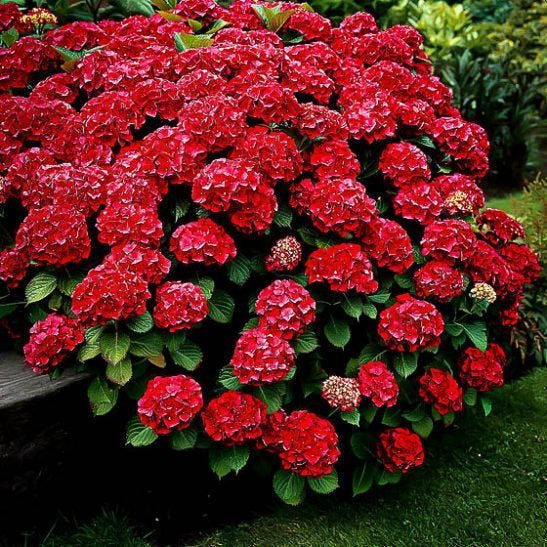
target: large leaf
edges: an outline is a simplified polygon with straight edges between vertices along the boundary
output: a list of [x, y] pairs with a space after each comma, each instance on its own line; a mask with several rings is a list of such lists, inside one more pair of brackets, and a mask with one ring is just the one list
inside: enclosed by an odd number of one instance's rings
[[214, 39], [207, 35], [203, 35], [187, 34], [182, 32], [180, 33], [175, 33], [174, 36], [175, 46], [177, 51], [181, 52], [189, 49], [193, 49], [210, 46], [214, 43]]
[[101, 377], [97, 377], [92, 380], [89, 386], [87, 393], [93, 413], [96, 415], [103, 415], [108, 413], [116, 404], [118, 396], [118, 387], [109, 385], [105, 379]]
[[354, 497], [361, 494], [365, 493], [371, 488], [373, 484], [374, 474], [374, 468], [369, 462], [365, 462], [357, 467], [353, 472], [352, 477], [352, 488]]
[[209, 309], [210, 307], [209, 317], [215, 321], [224, 324], [230, 323], [232, 319], [235, 307], [235, 303], [233, 298], [229, 294], [217, 288], [209, 301]]
[[115, 0], [115, 2], [118, 6], [125, 14], [130, 15], [138, 14], [150, 17], [155, 14], [153, 4], [148, 0]]
[[483, 352], [485, 352], [487, 348], [488, 343], [487, 332], [487, 328], [485, 322], [479, 321], [474, 323], [468, 324], [457, 324], [463, 328], [463, 330], [469, 339], [477, 348]]
[[319, 345], [318, 341], [317, 336], [314, 331], [309, 327], [305, 332], [300, 335], [297, 340], [295, 350], [297, 355], [310, 353], [316, 349]]
[[338, 475], [336, 470], [333, 470], [330, 474], [320, 477], [307, 479], [308, 484], [313, 491], [320, 494], [330, 494], [339, 487]]
[[112, 333], [106, 333], [101, 336], [99, 340], [100, 350], [101, 348], [101, 354], [108, 363], [117, 364], [125, 358], [129, 349], [131, 341], [128, 335], [122, 332], [116, 332]]
[[174, 432], [169, 435], [169, 441], [171, 448], [178, 451], [190, 449], [194, 447], [196, 443], [197, 437], [197, 431], [192, 428], [188, 428], [183, 430]]
[[351, 337], [351, 328], [345, 320], [331, 316], [331, 317], [324, 326], [324, 334], [329, 342], [336, 347], [344, 349]]
[[360, 297], [356, 295], [348, 295], [344, 294], [344, 298], [341, 303], [341, 307], [347, 315], [355, 319], [359, 319], [363, 312], [363, 303]]
[[162, 353], [163, 347], [163, 341], [161, 336], [156, 332], [152, 331], [145, 334], [132, 336], [129, 352], [138, 357], [153, 357]]
[[286, 390], [286, 385], [283, 383], [275, 383], [277, 384], [258, 386], [253, 390], [253, 394], [267, 405], [269, 414], [273, 413], [281, 408], [282, 403]]
[[130, 359], [122, 359], [121, 361], [115, 364], [108, 362], [106, 369], [106, 377], [112, 382], [121, 386], [125, 385], [126, 383], [130, 381], [133, 372], [132, 368], [132, 364]]
[[153, 328], [154, 324], [151, 314], [146, 310], [145, 313], [139, 316], [129, 319], [126, 324], [128, 328], [134, 332], [139, 333], [145, 333], [149, 331]]
[[388, 350], [385, 348], [371, 343], [364, 347], [357, 358], [353, 358], [349, 360], [346, 366], [346, 375], [350, 376], [354, 376], [357, 372], [361, 365], [373, 361], [381, 360]]
[[209, 450], [209, 463], [212, 470], [220, 478], [225, 476], [233, 470], [236, 474], [246, 465], [250, 455], [250, 449], [246, 446], [232, 446], [230, 447], [214, 447]]
[[424, 438], [428, 438], [433, 430], [433, 425], [434, 427], [433, 421], [430, 417], [426, 415], [420, 420], [412, 423], [412, 429], [419, 435]]
[[190, 371], [196, 370], [203, 358], [203, 354], [199, 346], [195, 343], [187, 339], [186, 339], [182, 345], [176, 350], [170, 352], [172, 358], [175, 363], [176, 364]]
[[152, 444], [157, 438], [157, 436], [151, 428], [143, 424], [138, 417], [133, 417], [129, 422], [127, 427], [126, 444], [138, 447], [146, 446]]
[[220, 370], [219, 374], [218, 381], [222, 386], [228, 390], [238, 390], [242, 388], [242, 386], [239, 382], [238, 378], [233, 374], [233, 369], [230, 365], [226, 365]]
[[279, 469], [274, 475], [273, 480], [273, 485], [274, 491], [281, 500], [290, 505], [298, 505], [303, 501], [305, 494], [305, 479], [299, 475], [283, 469]]
[[251, 264], [249, 259], [242, 254], [238, 254], [235, 259], [226, 265], [228, 278], [234, 283], [241, 286], [245, 284], [249, 279], [251, 275]]
[[34, 303], [43, 300], [53, 292], [57, 286], [57, 277], [47, 272], [41, 272], [32, 278], [25, 288], [25, 295], [27, 303]]
[[418, 362], [418, 353], [400, 353], [394, 356], [393, 363], [394, 367], [397, 373], [404, 378], [406, 378], [413, 374], [416, 371]]

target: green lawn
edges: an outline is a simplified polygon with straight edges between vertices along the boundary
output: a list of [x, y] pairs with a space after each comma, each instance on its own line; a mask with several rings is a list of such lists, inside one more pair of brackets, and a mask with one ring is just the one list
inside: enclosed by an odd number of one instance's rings
[[[491, 546], [540, 546], [546, 544], [547, 528], [546, 479], [545, 459], [547, 369], [537, 369], [528, 376], [493, 394], [494, 410], [489, 418], [466, 416], [459, 422], [458, 428], [429, 443], [427, 463], [421, 471], [409, 477], [398, 486], [374, 491], [367, 496], [351, 500], [340, 496], [336, 499], [314, 497], [298, 508], [280, 506], [268, 515], [214, 531], [207, 531], [191, 544], [202, 546], [314, 546]], [[46, 543], [49, 547], [93, 546], [141, 546], [154, 545], [152, 537], [145, 541], [142, 534], [126, 520], [111, 513], [104, 513], [71, 535], [55, 538]]]

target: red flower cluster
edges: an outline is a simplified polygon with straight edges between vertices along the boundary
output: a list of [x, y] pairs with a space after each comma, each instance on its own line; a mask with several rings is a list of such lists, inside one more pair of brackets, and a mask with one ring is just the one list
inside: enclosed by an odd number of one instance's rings
[[210, 219], [204, 218], [181, 226], [174, 231], [172, 237], [170, 247], [171, 250], [179, 261], [185, 264], [196, 263], [202, 263], [207, 266], [215, 264], [222, 265], [235, 258], [237, 251], [234, 241], [228, 234], [223, 227], [217, 224]]
[[413, 468], [422, 465], [424, 460], [424, 453], [421, 440], [418, 435], [403, 427], [398, 427], [389, 429], [380, 434], [377, 446], [377, 453], [384, 466], [389, 472], [394, 473], [399, 471], [404, 474], [409, 472]]
[[393, 374], [388, 368], [386, 364], [380, 361], [371, 361], [360, 366], [358, 374], [358, 380], [360, 393], [365, 397], [369, 398], [376, 408], [383, 406], [390, 407], [396, 404], [399, 393], [399, 388]]
[[368, 294], [376, 292], [379, 284], [373, 278], [372, 266], [365, 253], [358, 244], [337, 244], [327, 248], [321, 248], [313, 252], [306, 261], [305, 270], [310, 283], [326, 281], [332, 291], [347, 292], [353, 289], [357, 292]]
[[282, 412], [276, 412], [268, 421], [261, 439], [261, 443], [270, 450], [278, 454], [283, 468], [303, 476], [318, 477], [331, 473], [334, 465], [339, 458], [338, 439], [334, 426], [328, 421], [309, 411], [302, 410], [286, 415]]
[[209, 312], [207, 301], [202, 289], [198, 286], [191, 283], [168, 282], [158, 287], [156, 294], [156, 303], [153, 313], [154, 323], [159, 328], [166, 329], [171, 332], [175, 332], [182, 329], [189, 329], [197, 323], [203, 320]]
[[395, 186], [399, 188], [410, 188], [418, 184], [428, 181], [431, 175], [426, 156], [417, 146], [405, 142], [389, 144], [381, 154], [379, 161], [379, 169], [390, 182]]
[[464, 384], [475, 389], [480, 392], [488, 391], [497, 387], [501, 387], [504, 383], [503, 370], [506, 363], [506, 358], [503, 349], [498, 345], [493, 343], [488, 345], [487, 349], [484, 353], [476, 348], [467, 348], [459, 359], [460, 377]]
[[441, 313], [430, 303], [413, 298], [408, 294], [397, 296], [396, 303], [381, 312], [377, 332], [389, 349], [401, 352], [412, 352], [422, 349], [432, 348], [441, 344], [440, 336], [444, 330], [444, 323]]
[[255, 311], [259, 318], [259, 327], [266, 331], [273, 332], [276, 336], [290, 340], [302, 334], [308, 325], [314, 321], [316, 304], [306, 289], [294, 281], [290, 280], [276, 280], [259, 293], [255, 305]]
[[78, 321], [61, 314], [51, 313], [43, 320], [37, 322], [30, 328], [30, 340], [24, 347], [25, 360], [35, 373], [49, 372], [66, 358], [77, 346], [84, 342], [84, 329]]
[[230, 364], [233, 368], [233, 372], [240, 382], [244, 384], [259, 385], [267, 383], [279, 382], [285, 378], [295, 364], [295, 356], [294, 351], [287, 341], [270, 331], [269, 327], [265, 328], [261, 327], [248, 330], [242, 334], [237, 342]]
[[422, 242], [422, 254], [438, 260], [458, 260], [464, 262], [470, 258], [473, 252], [477, 239], [469, 224], [462, 220], [445, 220], [431, 223], [425, 228]]
[[157, 435], [166, 435], [173, 431], [186, 429], [203, 407], [203, 400], [201, 386], [193, 379], [184, 375], [162, 377], [157, 376], [149, 380], [144, 395], [138, 400], [138, 416], [143, 424], [150, 427]]
[[432, 405], [440, 415], [445, 415], [451, 412], [457, 412], [462, 410], [463, 402], [463, 390], [449, 372], [435, 368], [429, 368], [419, 380], [419, 395], [425, 402]]
[[477, 225], [486, 239], [492, 244], [496, 245], [513, 241], [517, 239], [521, 239], [525, 237], [525, 232], [521, 224], [501, 210], [491, 209], [486, 209], [476, 219]]
[[462, 274], [448, 263], [443, 261], [433, 260], [428, 262], [414, 273], [414, 279], [416, 290], [416, 294], [421, 298], [431, 298], [440, 302], [448, 302], [462, 293], [464, 286], [464, 278]]
[[266, 420], [267, 408], [264, 403], [252, 395], [235, 391], [227, 391], [218, 397], [211, 400], [201, 414], [205, 432], [214, 440], [229, 445], [237, 445], [259, 438], [262, 434], [262, 429]]

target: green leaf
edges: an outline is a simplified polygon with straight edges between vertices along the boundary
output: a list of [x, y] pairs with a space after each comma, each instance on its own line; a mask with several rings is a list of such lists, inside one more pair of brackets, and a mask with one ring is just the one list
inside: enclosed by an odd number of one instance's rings
[[348, 324], [345, 320], [339, 319], [332, 316], [331, 317], [324, 327], [324, 333], [328, 341], [334, 346], [343, 349], [349, 341], [351, 337], [351, 330]]
[[394, 275], [394, 279], [397, 284], [398, 285], [402, 288], [407, 289], [411, 289], [409, 288], [413, 287], [413, 282], [411, 278], [410, 278], [405, 274], [396, 274], [398, 275]]
[[232, 446], [230, 447], [214, 447], [209, 450], [209, 463], [212, 470], [216, 473], [219, 478], [222, 478], [232, 471], [233, 471], [237, 474], [246, 464], [250, 455], [250, 449], [246, 446]]
[[235, 259], [226, 265], [228, 278], [234, 283], [241, 286], [245, 284], [249, 279], [251, 275], [251, 264], [249, 259], [242, 254], [238, 254]]
[[100, 337], [105, 330], [105, 326], [99, 325], [101, 326], [96, 326], [90, 327], [85, 330], [85, 341], [91, 344], [98, 343]]
[[209, 309], [210, 307], [209, 317], [219, 323], [226, 324], [231, 322], [235, 307], [235, 301], [229, 294], [217, 288], [209, 301]]
[[233, 374], [233, 368], [227, 364], [226, 366], [222, 367], [219, 373], [218, 382], [220, 384], [224, 387], [229, 390], [238, 390], [242, 388], [242, 386], [239, 382], [238, 378]]
[[284, 228], [290, 228], [292, 223], [293, 215], [292, 210], [286, 205], [282, 204], [279, 208], [274, 217], [273, 222], [278, 226]]
[[359, 319], [363, 312], [363, 303], [360, 297], [356, 295], [348, 295], [344, 294], [344, 298], [341, 302], [341, 306], [345, 313], [349, 316], [355, 319]]
[[115, 2], [124, 13], [131, 15], [138, 14], [143, 15], [147, 17], [151, 17], [154, 13], [154, 9], [152, 3], [148, 0], [115, 0]]
[[395, 484], [399, 482], [402, 476], [401, 472], [392, 473], [383, 468], [381, 473], [376, 477], [376, 482], [379, 486], [383, 486], [389, 484]]
[[367, 296], [368, 300], [369, 300], [374, 303], [383, 304], [387, 302], [390, 299], [391, 295], [390, 291], [383, 289], [372, 295]]
[[372, 319], [376, 319], [378, 312], [376, 308], [373, 304], [367, 302], [363, 304], [362, 309], [363, 307], [363, 313], [368, 317]]
[[128, 423], [127, 428], [126, 441], [126, 445], [130, 445], [136, 447], [146, 446], [152, 444], [157, 438], [157, 436], [151, 428], [143, 424], [138, 417], [133, 417]]
[[277, 384], [257, 386], [253, 390], [253, 394], [267, 405], [268, 409], [268, 415], [280, 409], [283, 401], [283, 397], [286, 392], [286, 385], [283, 383], [275, 383]]
[[175, 431], [170, 434], [168, 438], [171, 448], [175, 450], [180, 451], [190, 449], [194, 447], [196, 443], [197, 439], [197, 431], [192, 428], [187, 428], [180, 431]]
[[483, 352], [485, 352], [487, 348], [488, 343], [487, 332], [487, 328], [485, 322], [479, 321], [474, 323], [468, 324], [459, 324], [463, 329], [465, 333], [469, 339], [477, 348]]
[[371, 407], [366, 407], [361, 409], [361, 414], [362, 418], [364, 418], [366, 422], [370, 424], [374, 419], [377, 413], [378, 409], [378, 408], [374, 406], [369, 406]]
[[190, 371], [194, 370], [199, 366], [203, 359], [203, 354], [200, 347], [192, 341], [185, 339], [184, 343], [176, 350], [169, 352], [175, 364], [180, 366]]
[[145, 334], [132, 336], [129, 349], [129, 353], [138, 357], [155, 357], [162, 353], [163, 347], [163, 341], [161, 335], [153, 331]]
[[342, 420], [348, 423], [357, 427], [359, 427], [361, 415], [357, 409], [356, 409], [352, 411], [342, 411], [340, 414]]
[[176, 202], [173, 212], [175, 222], [177, 222], [181, 219], [187, 214], [189, 210], [191, 205], [190, 201], [186, 200], [180, 200]]
[[78, 361], [83, 362], [87, 361], [96, 357], [101, 353], [100, 347], [98, 343], [91, 344], [86, 344], [81, 347], [78, 352], [77, 357]]
[[278, 32], [284, 25], [289, 19], [291, 17], [295, 10], [286, 10], [277, 14], [269, 20], [267, 26], [268, 30], [270, 30], [274, 32]]
[[180, 32], [182, 33], [175, 33], [174, 36], [175, 46], [178, 52], [181, 52], [189, 49], [193, 49], [205, 47], [212, 45], [214, 43], [214, 39], [207, 35], [202, 35], [188, 34]]
[[19, 37], [19, 33], [15, 27], [16, 26], [14, 26], [9, 29], [1, 33], [1, 38], [6, 47], [8, 48], [16, 42]]
[[178, 1], [174, 0], [151, 0], [152, 4], [161, 10], [171, 10], [175, 8]]
[[310, 353], [320, 346], [316, 335], [314, 331], [309, 327], [308, 327], [306, 331], [299, 336], [297, 340], [295, 350], [297, 355]]
[[57, 277], [47, 272], [41, 272], [31, 279], [25, 289], [25, 296], [28, 304], [41, 301], [51, 294], [57, 286]]
[[360, 353], [357, 358], [353, 358], [349, 360], [346, 366], [346, 376], [355, 376], [357, 373], [361, 365], [373, 361], [380, 360], [387, 351], [385, 347], [383, 348], [375, 344], [368, 344]]
[[147, 310], [145, 313], [139, 316], [129, 319], [126, 323], [127, 327], [134, 332], [139, 333], [145, 333], [149, 331], [153, 328], [154, 324], [153, 319], [151, 315]]
[[108, 362], [106, 369], [106, 375], [107, 379], [116, 384], [122, 386], [129, 382], [131, 378], [133, 373], [131, 359], [124, 359], [119, 362], [115, 364]]
[[395, 408], [386, 408], [384, 411], [381, 423], [389, 427], [396, 427], [400, 425], [400, 421], [399, 410]]
[[210, 300], [213, 294], [215, 286], [215, 283], [213, 279], [209, 277], [204, 277], [196, 280], [196, 284], [202, 289], [207, 300]]
[[373, 484], [374, 474], [374, 467], [368, 462], [366, 462], [355, 469], [354, 470], [352, 476], [352, 485], [353, 497], [367, 492], [371, 488]]
[[425, 409], [423, 405], [420, 405], [411, 411], [405, 412], [402, 415], [402, 417], [411, 422], [417, 422], [423, 419], [425, 415]]
[[413, 374], [416, 371], [418, 362], [418, 353], [400, 353], [394, 356], [393, 364], [394, 368], [398, 374], [404, 378], [406, 378]]
[[363, 460], [367, 459], [370, 455], [369, 447], [371, 443], [371, 434], [367, 433], [360, 432], [358, 433], [353, 433], [350, 438], [350, 444], [353, 454], [359, 459]]
[[280, 469], [274, 474], [273, 481], [273, 489], [277, 496], [284, 502], [290, 505], [297, 505], [301, 503], [305, 496], [305, 481], [304, 477], [286, 470]]
[[420, 420], [412, 423], [412, 428], [420, 437], [425, 438], [429, 437], [429, 436], [433, 430], [433, 420], [428, 416], [426, 415]]
[[205, 32], [204, 30], [204, 34], [211, 35], [216, 34], [218, 31], [231, 25], [232, 24], [228, 22], [221, 19], [215, 21], [214, 22]]
[[89, 385], [87, 393], [93, 413], [97, 416], [107, 414], [116, 404], [118, 396], [118, 387], [109, 385], [105, 379], [101, 377], [95, 377]]
[[480, 396], [480, 402], [485, 416], [487, 416], [491, 413], [492, 407], [492, 400], [484, 396]]
[[102, 356], [108, 363], [116, 364], [126, 357], [131, 341], [128, 335], [122, 332], [115, 332], [113, 333], [105, 333], [100, 337], [99, 342]]
[[12, 313], [17, 309], [18, 305], [19, 304], [14, 304], [8, 303], [10, 304], [0, 304], [0, 319], [6, 317]]
[[457, 324], [446, 324], [445, 327], [445, 332], [447, 332], [450, 336], [455, 337], [461, 335], [463, 331], [463, 327], [461, 325]]
[[421, 249], [417, 246], [413, 246], [414, 260], [417, 265], [421, 265], [425, 263], [426, 261], [425, 257], [421, 254]]
[[336, 490], [339, 486], [338, 474], [336, 470], [334, 470], [327, 475], [320, 477], [314, 478], [308, 477], [307, 482], [311, 489], [315, 492], [319, 494], [329, 494]]
[[82, 280], [84, 276], [71, 277], [63, 276], [58, 279], [58, 287], [60, 292], [66, 296], [72, 296], [75, 288]]
[[468, 406], [475, 406], [475, 405], [477, 401], [477, 392], [476, 390], [472, 388], [468, 388], [465, 393], [464, 392], [463, 399], [464, 403]]
[[257, 317], [253, 317], [248, 320], [244, 325], [241, 330], [241, 333], [258, 327], [259, 322], [259, 318]]

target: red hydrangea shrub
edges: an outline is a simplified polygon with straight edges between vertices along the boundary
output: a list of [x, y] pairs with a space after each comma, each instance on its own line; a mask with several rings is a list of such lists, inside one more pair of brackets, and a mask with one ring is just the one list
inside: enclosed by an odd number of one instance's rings
[[360, 495], [374, 485], [392, 482], [423, 462], [429, 434], [450, 426], [459, 412], [491, 406], [486, 392], [504, 383], [506, 342], [518, 320], [524, 285], [535, 281], [541, 272], [534, 253], [525, 245], [522, 225], [503, 212], [484, 208], [481, 181], [488, 169], [489, 143], [482, 128], [463, 119], [451, 102], [451, 92], [433, 72], [418, 31], [406, 25], [380, 30], [369, 13], [352, 14], [337, 27], [302, 3], [237, 0], [225, 8], [213, 0], [186, 0], [170, 11], [116, 21], [57, 23], [47, 10], [20, 11], [13, 3], [0, 5], [0, 31], [17, 29], [20, 38], [0, 52], [0, 223], [1, 342], [18, 337], [30, 369], [56, 377], [77, 360], [93, 375], [88, 392], [93, 413], [106, 414], [122, 399], [130, 412], [126, 441], [135, 446], [167, 441], [174, 449], [208, 450], [208, 461], [218, 477], [241, 470], [252, 454], [273, 466], [273, 490], [287, 503], [300, 503], [307, 489], [329, 493], [342, 481]]

